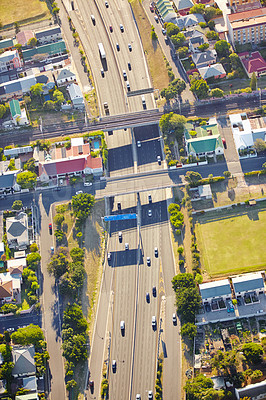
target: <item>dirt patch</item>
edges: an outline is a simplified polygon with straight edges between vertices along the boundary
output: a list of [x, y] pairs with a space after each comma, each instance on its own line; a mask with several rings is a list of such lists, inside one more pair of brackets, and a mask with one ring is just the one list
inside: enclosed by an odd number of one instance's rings
[[0, 0], [1, 18], [1, 22], [4, 27], [13, 23], [18, 22], [21, 24], [25, 24], [33, 22], [41, 19], [50, 17], [50, 13], [48, 9], [47, 5], [45, 1], [35, 0], [31, 0], [30, 7], [27, 1], [21, 0], [10, 0], [8, 3], [4, 0]]

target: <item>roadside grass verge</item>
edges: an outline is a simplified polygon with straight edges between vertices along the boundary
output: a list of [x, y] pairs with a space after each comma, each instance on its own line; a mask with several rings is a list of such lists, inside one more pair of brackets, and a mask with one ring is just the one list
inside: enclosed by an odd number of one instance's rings
[[23, 24], [31, 22], [35, 22], [41, 19], [45, 19], [51, 17], [49, 10], [45, 1], [35, 0], [30, 0], [30, 8], [28, 2], [29, 1], [19, 0], [9, 0], [11, 1], [0, 0], [0, 7], [1, 13], [0, 20], [3, 26], [3, 27], [10, 24], [17, 22]]
[[251, 207], [247, 206], [237, 206], [230, 210], [222, 210], [195, 217], [195, 227], [197, 240], [201, 256], [202, 268], [206, 270], [210, 277], [227, 275], [265, 269], [266, 263], [265, 243], [266, 237], [265, 229], [266, 223], [266, 203]]
[[94, 89], [85, 94], [85, 98], [87, 101], [89, 110], [92, 117], [98, 117], [99, 115], [99, 109], [97, 99], [96, 90]]
[[158, 42], [154, 47], [151, 38], [151, 25], [141, 4], [139, 0], [129, 0], [130, 4], [131, 4], [140, 34], [144, 51], [149, 69], [153, 85], [154, 88], [161, 90], [169, 85], [169, 79], [165, 59], [161, 48]]

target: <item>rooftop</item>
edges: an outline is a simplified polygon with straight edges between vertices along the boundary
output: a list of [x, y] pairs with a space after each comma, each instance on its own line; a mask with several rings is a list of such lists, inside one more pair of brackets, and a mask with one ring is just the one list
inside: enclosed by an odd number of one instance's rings
[[253, 273], [242, 275], [232, 278], [232, 282], [234, 286], [235, 292], [243, 292], [247, 291], [258, 290], [264, 288], [264, 283], [261, 272], [255, 272], [257, 273]]
[[257, 52], [252, 52], [251, 54], [245, 53], [240, 53], [239, 56], [241, 60], [244, 65], [246, 70], [249, 74], [255, 72], [262, 72], [266, 70], [266, 63], [264, 59], [261, 55], [259, 51], [255, 51]]
[[249, 385], [243, 388], [236, 389], [236, 391], [239, 395], [240, 399], [247, 398], [257, 398], [257, 399], [261, 398], [262, 399], [266, 397], [262, 396], [264, 397], [259, 397], [262, 395], [266, 393], [266, 380], [263, 381], [255, 384], [253, 384]]
[[260, 24], [265, 24], [266, 20], [266, 8], [264, 7], [265, 8], [260, 8], [252, 10], [248, 10], [243, 12], [237, 13], [232, 14], [228, 15], [228, 19], [231, 24], [233, 30], [236, 29], [252, 26]]
[[204, 67], [198, 68], [198, 70], [203, 79], [206, 79], [222, 75], [226, 75], [226, 72], [222, 64], [218, 63], [216, 64], [211, 65]]
[[40, 39], [45, 38], [45, 37], [61, 33], [61, 30], [59, 26], [56, 26], [51, 28], [42, 30], [37, 32], [35, 32], [35, 35], [37, 40]]
[[197, 154], [202, 153], [213, 152], [215, 151], [217, 147], [219, 147], [223, 148], [222, 140], [221, 139], [220, 135], [211, 135], [213, 136], [194, 138], [196, 139], [191, 139], [187, 140], [188, 149], [188, 153], [193, 153]]
[[222, 296], [231, 295], [231, 288], [228, 279], [224, 279], [222, 280], [214, 281], [200, 284], [199, 286], [202, 298], [205, 299], [214, 297], [218, 297]]

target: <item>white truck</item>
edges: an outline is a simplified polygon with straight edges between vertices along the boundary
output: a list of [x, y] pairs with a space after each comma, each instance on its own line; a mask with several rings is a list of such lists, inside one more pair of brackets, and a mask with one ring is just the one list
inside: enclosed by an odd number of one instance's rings
[[106, 57], [106, 56], [104, 48], [102, 43], [98, 43], [98, 46], [101, 59], [104, 59], [105, 61]]

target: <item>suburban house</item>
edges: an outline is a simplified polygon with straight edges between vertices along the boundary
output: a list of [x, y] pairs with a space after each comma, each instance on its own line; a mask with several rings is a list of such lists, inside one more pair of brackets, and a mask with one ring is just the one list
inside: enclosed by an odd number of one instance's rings
[[176, 13], [173, 8], [171, 2], [168, 0], [158, 0], [156, 4], [156, 6], [164, 22], [171, 22], [172, 19], [176, 17]]
[[18, 50], [10, 50], [5, 52], [0, 55], [0, 73], [15, 69], [21, 67], [22, 67], [22, 62], [19, 56]]
[[232, 296], [230, 283], [228, 279], [222, 279], [224, 280], [219, 280], [205, 283], [199, 284], [200, 293], [202, 298], [203, 303], [207, 302], [210, 303], [214, 300], [223, 299], [224, 301], [227, 300], [231, 300]]
[[59, 55], [66, 53], [66, 46], [64, 41], [60, 39], [60, 41], [54, 43], [50, 43], [46, 44], [36, 47], [30, 49], [22, 50], [22, 55], [25, 62], [29, 62], [33, 59], [40, 60], [47, 60], [50, 56]]
[[222, 64], [218, 63], [216, 64], [211, 65], [204, 67], [198, 68], [199, 73], [202, 77], [204, 79], [214, 78], [216, 79], [221, 78], [219, 79], [226, 77], [226, 72], [223, 67]]
[[38, 400], [39, 398], [38, 393], [29, 393], [31, 394], [17, 395], [15, 396], [15, 400]]
[[8, 38], [6, 39], [0, 40], [0, 49], [3, 50], [10, 48], [12, 48], [14, 45], [14, 40], [10, 38]]
[[8, 271], [12, 276], [14, 275], [22, 277], [22, 273], [24, 268], [26, 268], [27, 264], [26, 262], [26, 258], [25, 257], [23, 258], [19, 258], [15, 259], [7, 260], [7, 267]]
[[20, 190], [20, 186], [16, 183], [16, 175], [17, 171], [7, 171], [7, 172], [0, 174], [0, 195], [7, 193], [13, 192], [14, 191], [18, 191]]
[[35, 76], [28, 76], [21, 78], [12, 81], [6, 82], [0, 85], [0, 99], [6, 101], [7, 101], [15, 97], [16, 98], [22, 98], [23, 95], [30, 92], [30, 88], [37, 83]]
[[252, 400], [261, 400], [266, 398], [266, 380], [263, 381], [255, 384], [252, 384], [242, 388], [235, 388], [235, 395], [237, 400], [240, 400], [244, 398], [249, 398]]
[[265, 7], [259, 8], [253, 10], [249, 10], [226, 15], [227, 20], [228, 32], [230, 40], [233, 45], [237, 42], [241, 44], [251, 43], [256, 44], [265, 41], [266, 12], [266, 8]]
[[180, 15], [185, 16], [183, 15], [189, 14], [190, 8], [194, 6], [194, 4], [192, 0], [173, 0], [174, 3]]
[[257, 272], [255, 273], [251, 273], [242, 275], [235, 277], [232, 278], [232, 282], [234, 289], [236, 297], [239, 296], [243, 296], [248, 293], [251, 293], [262, 294], [265, 292], [264, 281], [261, 272]]
[[256, 119], [250, 121], [245, 112], [240, 114], [235, 114], [229, 115], [230, 121], [236, 148], [238, 152], [245, 149], [249, 149], [253, 147], [255, 141], [260, 138], [265, 141], [266, 137], [266, 126], [264, 120], [260, 118], [259, 121], [262, 122], [258, 125]]
[[71, 83], [67, 88], [69, 94], [73, 107], [78, 109], [82, 109], [85, 107], [84, 102], [83, 96], [80, 88], [78, 84], [74, 83]]
[[[214, 157], [217, 155], [223, 155], [224, 151], [223, 145], [221, 137], [219, 133], [218, 125], [216, 123], [207, 125], [196, 126], [192, 123], [187, 123], [185, 126], [184, 136], [185, 138], [187, 154], [199, 157]], [[191, 131], [193, 134], [192, 136]]]
[[56, 42], [62, 39], [62, 37], [61, 28], [58, 26], [54, 26], [54, 27], [36, 32], [35, 31], [35, 36], [38, 41], [39, 44], [45, 44], [49, 43]]
[[35, 350], [34, 346], [27, 346], [23, 347], [17, 346], [13, 346], [12, 353], [13, 363], [15, 364], [11, 374], [15, 377], [24, 377], [34, 375], [36, 374], [35, 359], [34, 361]]
[[56, 71], [56, 75], [55, 79], [57, 86], [60, 86], [68, 83], [74, 81], [76, 81], [76, 77], [74, 73], [67, 68], [65, 68]]
[[239, 53], [239, 57], [244, 68], [249, 78], [251, 78], [253, 72], [255, 73], [257, 77], [266, 73], [266, 62], [262, 56], [261, 55], [259, 51], [248, 53], [250, 52]]
[[24, 249], [29, 245], [28, 222], [28, 217], [26, 213], [22, 212], [19, 213], [19, 214], [14, 217], [12, 217], [6, 218], [6, 231], [8, 244], [10, 248], [14, 248], [19, 250], [23, 250]]
[[202, 34], [202, 36], [198, 35], [198, 36], [193, 37], [189, 39], [188, 43], [189, 47], [189, 51], [193, 53], [198, 52], [200, 52], [200, 50], [198, 50], [198, 47], [204, 43], [204, 38]]
[[14, 300], [18, 303], [21, 303], [21, 276], [15, 275], [11, 275], [9, 271], [4, 273], [0, 273], [0, 303], [11, 302]]
[[25, 108], [21, 109], [20, 106], [19, 101], [14, 99], [9, 102], [9, 105], [12, 118], [12, 119], [15, 125], [28, 125], [29, 123], [27, 116], [27, 114]]
[[195, 201], [205, 199], [212, 199], [212, 192], [210, 184], [205, 184], [207, 185], [201, 185], [197, 187], [193, 188], [190, 188], [191, 201]]
[[216, 63], [217, 55], [215, 51], [213, 50], [208, 50], [205, 52], [194, 52], [191, 57], [192, 57], [193, 62], [196, 66], [196, 68], [201, 68], [206, 67], [212, 64], [214, 64]]
[[31, 30], [27, 30], [16, 33], [16, 37], [17, 43], [21, 44], [23, 47], [26, 46], [29, 40], [34, 37], [34, 32]]
[[204, 17], [200, 14], [188, 14], [175, 19], [174, 23], [182, 30], [185, 28], [188, 28], [193, 27], [197, 25], [201, 22], [205, 22]]

